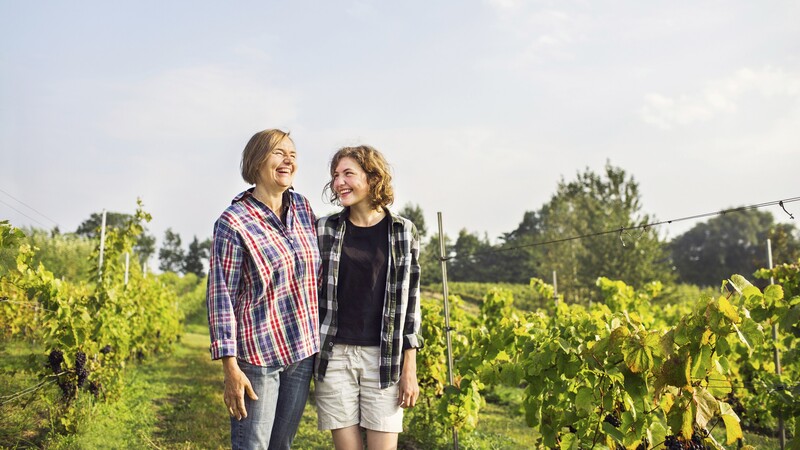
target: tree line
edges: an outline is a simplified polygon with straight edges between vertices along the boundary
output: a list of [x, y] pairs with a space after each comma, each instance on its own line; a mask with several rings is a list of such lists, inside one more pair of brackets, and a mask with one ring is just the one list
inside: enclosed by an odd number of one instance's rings
[[[454, 240], [445, 234], [449, 281], [529, 283], [531, 278], [551, 280], [555, 271], [559, 294], [574, 299], [590, 299], [597, 277], [603, 276], [639, 287], [648, 282], [658, 280], [668, 284], [683, 283], [701, 286], [718, 286], [719, 282], [736, 273], [749, 277], [759, 268], [767, 267], [766, 239], [771, 239], [774, 264], [797, 262], [800, 257], [800, 234], [794, 224], [777, 223], [771, 212], [752, 209], [721, 214], [699, 223], [686, 232], [670, 240], [666, 239], [659, 229], [643, 227], [658, 220], [643, 211], [639, 183], [623, 169], [607, 163], [599, 173], [586, 169], [571, 180], [561, 179], [549, 201], [536, 210], [525, 211], [517, 228], [499, 236], [499, 242], [493, 243], [486, 235], [462, 229]], [[423, 284], [441, 283], [438, 234], [425, 241], [421, 256]], [[423, 237], [427, 234], [422, 209], [417, 205], [407, 205], [399, 212], [414, 221]], [[622, 232], [592, 235], [622, 228]], [[581, 239], [564, 240], [576, 236], [589, 236]], [[562, 240], [545, 245], [540, 243]]]

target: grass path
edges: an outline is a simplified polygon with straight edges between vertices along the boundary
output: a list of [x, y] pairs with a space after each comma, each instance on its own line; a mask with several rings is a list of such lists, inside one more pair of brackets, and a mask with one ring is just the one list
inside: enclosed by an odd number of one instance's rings
[[218, 362], [211, 361], [207, 354], [208, 336], [190, 326], [177, 345], [173, 354], [131, 368], [125, 372], [126, 387], [122, 398], [116, 402], [98, 405], [92, 420], [79, 435], [66, 438], [58, 448], [169, 449], [210, 449], [229, 448], [229, 431], [222, 398], [222, 372]]
[[[189, 325], [172, 355], [132, 368], [126, 372], [126, 387], [124, 397], [116, 403], [98, 406], [96, 419], [78, 435], [66, 439], [55, 448], [164, 449], [230, 449], [229, 419], [222, 398], [223, 377], [220, 362], [210, 360], [208, 349], [208, 335], [205, 327]], [[314, 407], [307, 407], [293, 447], [301, 449], [330, 449], [330, 435], [316, 430], [316, 413]]]

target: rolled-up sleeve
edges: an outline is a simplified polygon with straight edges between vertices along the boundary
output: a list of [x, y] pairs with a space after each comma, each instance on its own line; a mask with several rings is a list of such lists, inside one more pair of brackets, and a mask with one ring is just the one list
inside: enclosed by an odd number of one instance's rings
[[218, 220], [215, 225], [209, 263], [209, 273], [207, 291], [207, 303], [209, 327], [211, 342], [211, 355], [214, 360], [227, 356], [237, 356], [236, 333], [236, 317], [234, 311], [236, 296], [240, 280], [243, 249], [238, 234], [223, 217]]
[[409, 293], [406, 314], [406, 318], [404, 326], [403, 349], [414, 348], [422, 348], [424, 344], [420, 331], [421, 325], [421, 312], [419, 294], [420, 290], [419, 237], [416, 227], [412, 223], [412, 237], [410, 245], [411, 249], [411, 255], [409, 277]]

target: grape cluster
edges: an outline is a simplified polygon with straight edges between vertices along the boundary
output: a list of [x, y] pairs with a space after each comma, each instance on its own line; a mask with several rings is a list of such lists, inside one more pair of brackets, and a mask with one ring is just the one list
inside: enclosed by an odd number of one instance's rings
[[77, 387], [82, 387], [88, 377], [88, 372], [85, 365], [86, 363], [86, 354], [81, 351], [77, 351], [75, 359], [75, 371], [77, 379]]
[[64, 362], [63, 353], [61, 350], [56, 349], [56, 350], [51, 351], [48, 357], [48, 366], [50, 367], [54, 374], [60, 373], [62, 369], [62, 363]]
[[67, 379], [59, 379], [57, 383], [62, 391], [64, 399], [68, 401], [73, 399], [76, 395], [77, 390], [76, 385]]
[[107, 354], [113, 351], [112, 347], [109, 345], [105, 345], [100, 351], [100, 353], [105, 354]]
[[622, 424], [621, 423], [620, 419], [611, 414], [607, 414], [604, 419], [604, 422], [608, 423], [615, 428], [620, 428], [618, 427]]
[[643, 438], [639, 445], [636, 448], [636, 450], [647, 450], [649, 446], [649, 441], [647, 437], [646, 437], [644, 438]]
[[685, 440], [673, 435], [666, 437], [664, 444], [667, 450], [705, 450], [709, 448], [704, 444], [702, 435], [695, 433], [690, 440]]
[[691, 441], [687, 443], [686, 449], [699, 450], [704, 450], [708, 448], [704, 443], [703, 436], [695, 432], [692, 437]]
[[89, 392], [95, 396], [95, 398], [99, 395], [101, 388], [101, 386], [98, 382], [92, 381], [88, 384], [87, 390], [88, 388]]

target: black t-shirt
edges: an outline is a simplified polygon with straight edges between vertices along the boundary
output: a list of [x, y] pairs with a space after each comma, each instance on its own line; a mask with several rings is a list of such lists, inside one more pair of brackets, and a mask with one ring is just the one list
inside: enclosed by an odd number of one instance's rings
[[389, 228], [389, 218], [388, 214], [380, 222], [370, 227], [357, 227], [348, 220], [346, 226], [339, 269], [339, 277], [337, 291], [338, 312], [337, 343], [367, 346], [379, 346], [384, 300], [386, 293], [388, 265], [387, 261], [389, 242], [388, 236]]

